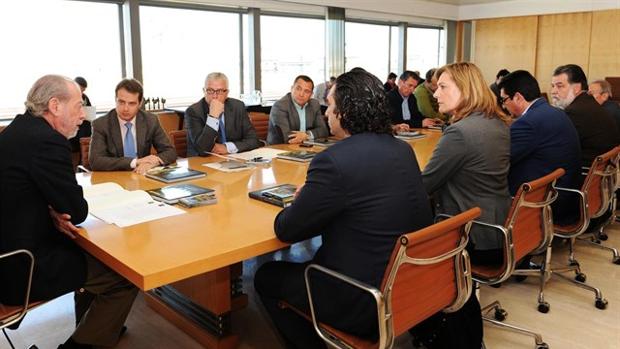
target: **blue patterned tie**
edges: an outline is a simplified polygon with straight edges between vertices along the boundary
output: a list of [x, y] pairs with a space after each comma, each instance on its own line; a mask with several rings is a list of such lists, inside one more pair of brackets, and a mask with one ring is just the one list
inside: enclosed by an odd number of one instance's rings
[[221, 115], [219, 119], [219, 125], [220, 143], [224, 144], [225, 142], [226, 144], [226, 139], [225, 126], [223, 118], [225, 116]]
[[133, 158], [131, 159], [136, 158], [136, 148], [133, 136], [131, 131], [132, 125], [129, 121], [128, 122], [124, 124], [127, 129], [125, 136], [124, 143], [124, 156], [126, 157]]

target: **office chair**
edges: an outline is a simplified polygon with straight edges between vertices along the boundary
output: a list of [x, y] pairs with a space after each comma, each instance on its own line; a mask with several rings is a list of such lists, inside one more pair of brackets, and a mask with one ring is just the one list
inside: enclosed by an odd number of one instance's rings
[[267, 137], [269, 124], [269, 114], [264, 113], [260, 112], [249, 112], [250, 121], [255, 130], [258, 137], [261, 142], [265, 145]]
[[78, 170], [80, 170], [84, 172], [86, 172], [90, 171], [89, 156], [89, 150], [91, 139], [91, 137], [81, 137], [79, 140], [80, 146], [81, 162], [79, 166], [78, 164]]
[[[329, 345], [336, 348], [393, 348], [395, 338], [439, 311], [454, 312], [461, 308], [471, 295], [472, 287], [468, 254], [465, 249], [468, 241], [470, 222], [480, 215], [481, 210], [477, 207], [423, 229], [403, 235], [398, 239], [385, 272], [380, 290], [342, 274], [316, 264], [309, 265], [305, 271], [306, 286], [310, 307], [309, 315], [281, 301], [281, 306], [292, 310], [312, 321], [315, 329], [320, 337]], [[310, 274], [319, 272], [369, 293], [376, 302], [377, 308], [379, 337], [376, 343], [349, 334], [322, 323], [317, 317], [312, 296]]]
[[602, 218], [593, 227], [594, 223], [591, 219], [585, 234], [591, 234], [590, 238], [581, 236], [577, 237], [576, 241], [581, 241], [597, 248], [612, 252], [612, 263], [620, 265], [620, 256], [617, 249], [603, 245], [601, 241], [606, 241], [608, 237], [604, 230], [608, 225], [618, 220], [616, 214], [618, 195], [618, 189], [620, 185], [620, 145], [607, 153], [600, 156], [604, 158], [611, 155], [610, 163], [605, 167], [601, 167], [599, 170], [595, 170], [595, 175], [601, 177], [601, 187], [600, 192], [602, 204], [601, 211], [605, 207], [609, 207], [600, 214], [600, 218], [608, 214], [607, 218]]
[[[549, 262], [551, 254], [550, 246], [553, 238], [553, 225], [550, 205], [557, 197], [557, 193], [553, 187], [556, 180], [566, 173], [563, 169], [557, 169], [551, 173], [538, 179], [522, 184], [513, 199], [507, 218], [503, 226], [474, 221], [473, 223], [495, 228], [502, 233], [504, 242], [503, 251], [504, 258], [502, 264], [494, 265], [478, 265], [472, 264], [472, 277], [478, 284], [494, 285], [502, 282], [512, 275], [534, 275], [540, 277], [540, 289], [538, 299], [539, 307], [549, 308], [548, 304], [544, 299], [543, 291], [544, 285], [549, 276]], [[482, 308], [483, 320], [504, 329], [532, 336], [535, 340], [537, 349], [545, 349], [549, 346], [543, 341], [541, 335], [527, 329], [504, 323], [507, 313], [502, 307], [499, 301], [495, 301]], [[531, 254], [538, 254], [543, 252], [547, 253], [540, 270], [516, 270], [516, 263]], [[489, 315], [494, 310], [493, 316]]]
[[169, 137], [178, 157], [185, 158], [187, 157], [187, 130], [174, 130], [169, 132]]
[[[6, 259], [20, 255], [26, 256], [29, 260], [29, 271], [28, 275], [25, 295], [23, 305], [17, 306], [13, 306], [5, 305], [0, 303], [0, 328], [9, 344], [12, 349], [16, 349], [15, 348], [8, 335], [5, 328], [15, 329], [17, 328], [29, 309], [31, 309], [44, 303], [45, 302], [30, 302], [30, 294], [34, 264], [34, 257], [30, 251], [22, 249], [20, 249], [0, 255], [0, 262], [4, 259]], [[37, 349], [36, 345], [32, 345], [28, 349]]]

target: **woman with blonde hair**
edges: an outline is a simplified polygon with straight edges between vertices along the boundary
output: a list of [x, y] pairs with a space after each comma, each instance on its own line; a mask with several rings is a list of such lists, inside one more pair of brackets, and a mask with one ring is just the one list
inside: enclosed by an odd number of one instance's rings
[[[479, 68], [471, 63], [453, 63], [437, 69], [438, 87], [433, 96], [438, 99], [439, 112], [451, 115], [452, 124], [446, 129], [423, 172], [423, 182], [427, 193], [435, 199], [435, 212], [454, 215], [476, 206], [482, 209], [481, 221], [496, 224], [502, 224], [508, 213], [510, 202], [507, 178], [510, 160], [510, 143], [509, 118], [498, 106], [494, 95], [485, 81]], [[481, 348], [482, 326], [479, 302], [473, 295], [465, 306], [456, 313], [448, 315], [439, 314], [414, 330], [413, 334], [434, 333], [436, 339], [429, 344], [425, 338], [419, 338], [429, 348]], [[502, 236], [494, 230], [476, 225], [471, 228], [468, 250], [474, 264], [489, 264], [502, 263]]]

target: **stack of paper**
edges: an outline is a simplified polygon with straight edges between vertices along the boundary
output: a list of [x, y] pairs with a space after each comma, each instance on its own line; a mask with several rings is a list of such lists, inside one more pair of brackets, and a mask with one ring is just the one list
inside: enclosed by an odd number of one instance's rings
[[125, 227], [149, 221], [176, 215], [186, 213], [181, 209], [156, 201], [148, 194], [144, 191], [140, 190], [130, 191], [123, 189], [119, 184], [109, 182], [94, 185], [84, 188], [84, 196], [88, 203], [89, 207], [89, 213], [109, 224], [114, 224], [120, 227]]

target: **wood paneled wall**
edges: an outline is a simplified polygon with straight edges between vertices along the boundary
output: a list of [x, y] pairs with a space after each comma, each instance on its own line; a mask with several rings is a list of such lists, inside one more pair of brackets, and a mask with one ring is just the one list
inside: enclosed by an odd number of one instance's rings
[[553, 70], [560, 65], [572, 63], [582, 67], [590, 80], [612, 76], [620, 76], [620, 10], [614, 10], [533, 16], [480, 20], [475, 22], [474, 56], [472, 60], [480, 67], [489, 83], [493, 81], [498, 70], [504, 68], [511, 70], [523, 69], [529, 71], [535, 75], [543, 92], [548, 92]]

